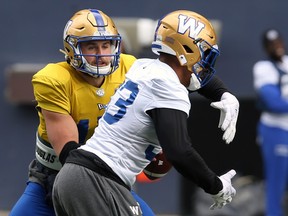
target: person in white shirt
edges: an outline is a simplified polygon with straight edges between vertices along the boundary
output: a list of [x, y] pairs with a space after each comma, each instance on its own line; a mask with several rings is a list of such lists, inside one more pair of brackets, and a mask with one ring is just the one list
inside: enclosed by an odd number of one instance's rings
[[262, 40], [263, 47], [268, 58], [267, 59], [256, 62], [253, 68], [254, 83], [254, 87], [257, 94], [257, 107], [260, 109], [261, 113], [260, 119], [258, 125], [258, 139], [261, 145], [264, 170], [266, 185], [266, 216], [281, 216], [285, 215], [283, 211], [283, 201], [285, 189], [287, 189], [288, 179], [288, 57], [286, 53], [284, 41], [278, 30], [274, 29], [268, 29], [263, 33]]

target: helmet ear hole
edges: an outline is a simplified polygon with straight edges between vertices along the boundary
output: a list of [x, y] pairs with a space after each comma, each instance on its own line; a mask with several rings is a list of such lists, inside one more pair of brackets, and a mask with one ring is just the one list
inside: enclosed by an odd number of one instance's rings
[[192, 49], [186, 45], [183, 45], [183, 47], [187, 53], [194, 53]]

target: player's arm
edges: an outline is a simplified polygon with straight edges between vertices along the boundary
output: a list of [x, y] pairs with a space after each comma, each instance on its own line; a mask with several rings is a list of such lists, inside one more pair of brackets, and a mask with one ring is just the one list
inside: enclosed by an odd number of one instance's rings
[[[73, 143], [78, 145], [79, 147], [79, 144], [77, 144], [78, 140], [78, 131], [77, 126], [75, 122], [71, 116], [67, 114], [63, 114], [50, 111], [44, 109], [40, 109], [45, 119], [46, 127], [49, 141], [53, 147], [53, 148], [58, 156], [59, 156], [64, 146], [64, 145], [68, 144], [67, 147], [70, 145], [68, 143]], [[78, 146], [74, 145], [76, 149], [76, 147]]]
[[236, 192], [231, 183], [231, 179], [237, 173], [233, 170], [231, 170], [225, 174], [219, 177], [207, 166], [205, 162], [192, 146], [190, 140], [187, 129], [187, 115], [183, 112], [179, 110], [161, 108], [157, 108], [147, 112], [152, 119], [154, 124], [159, 141], [167, 159], [173, 165], [176, 170], [199, 186], [204, 189], [205, 192], [212, 194], [214, 202], [210, 208], [213, 209], [217, 207], [220, 208], [232, 201], [232, 197], [235, 196]]
[[217, 101], [221, 100], [221, 96], [226, 92], [230, 92], [229, 91], [224, 84], [221, 79], [219, 79], [215, 74], [211, 79], [206, 85], [196, 91], [199, 93], [199, 94], [213, 101]]
[[[70, 150], [79, 147], [78, 140], [78, 132], [76, 124], [72, 118], [69, 114], [69, 103], [70, 103], [67, 92], [70, 92], [69, 76], [69, 72], [65, 70], [61, 67], [56, 64], [49, 64], [42, 72], [37, 73], [33, 76], [32, 81], [35, 98], [37, 102], [37, 108], [38, 112], [41, 112], [45, 121], [45, 125], [47, 132], [49, 142], [52, 146], [55, 152], [59, 157], [60, 162], [63, 164]], [[51, 70], [56, 70], [60, 72], [64, 75], [60, 77], [47, 76]], [[63, 152], [64, 157], [60, 157], [62, 152]], [[64, 158], [63, 160], [60, 158]]]
[[183, 112], [178, 110], [161, 108], [162, 109], [157, 109], [149, 110], [148, 113], [153, 120], [158, 138], [164, 153], [168, 161], [173, 165], [176, 170], [202, 188], [208, 193], [217, 194], [222, 188], [221, 182], [215, 173], [209, 169], [205, 162], [192, 146], [190, 140], [187, 129], [187, 115]]
[[263, 103], [265, 109], [263, 109], [269, 111], [267, 112], [282, 113], [287, 113], [288, 111], [288, 102], [283, 96], [282, 98], [281, 92], [279, 88], [279, 86], [271, 84], [266, 84], [259, 88], [258, 91], [259, 98]]

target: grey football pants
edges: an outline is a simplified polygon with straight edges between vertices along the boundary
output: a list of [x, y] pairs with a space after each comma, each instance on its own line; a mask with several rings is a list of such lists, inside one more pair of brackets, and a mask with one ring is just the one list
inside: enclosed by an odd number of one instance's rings
[[142, 214], [139, 206], [128, 189], [114, 181], [108, 178], [104, 177], [93, 171], [82, 166], [70, 163], [66, 163], [62, 168], [56, 177], [53, 189], [53, 202], [56, 213], [59, 216], [137, 216], [141, 216]]

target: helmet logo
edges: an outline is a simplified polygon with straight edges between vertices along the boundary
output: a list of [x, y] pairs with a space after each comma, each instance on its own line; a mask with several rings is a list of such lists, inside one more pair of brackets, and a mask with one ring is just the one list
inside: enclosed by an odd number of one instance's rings
[[178, 33], [183, 34], [185, 34], [188, 29], [189, 31], [189, 37], [192, 38], [197, 38], [196, 36], [200, 33], [203, 28], [204, 30], [205, 24], [191, 17], [185, 16], [187, 15], [180, 14], [178, 18], [179, 19], [178, 26]]

